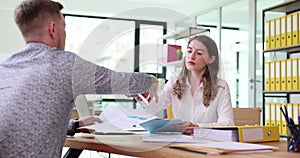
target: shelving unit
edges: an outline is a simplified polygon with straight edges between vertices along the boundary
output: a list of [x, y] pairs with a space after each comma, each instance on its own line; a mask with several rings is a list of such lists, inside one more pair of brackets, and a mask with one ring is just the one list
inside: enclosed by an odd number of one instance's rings
[[164, 35], [163, 38], [163, 39], [167, 40], [165, 39], [171, 39], [178, 40], [184, 38], [190, 38], [192, 36], [200, 34], [211, 31], [208, 29], [199, 28], [195, 27], [190, 27], [188, 28], [183, 30], [177, 33], [169, 34]]
[[[263, 125], [265, 125], [266, 117], [266, 108], [265, 110], [266, 102], [266, 98], [269, 97], [281, 98], [285, 98], [287, 103], [290, 103], [291, 95], [294, 94], [299, 94], [300, 96], [300, 90], [294, 90], [266, 91], [265, 88], [265, 73], [264, 75], [265, 69], [265, 54], [268, 53], [284, 52], [286, 55], [286, 59], [290, 59], [291, 58], [291, 54], [298, 53], [300, 54], [300, 46], [299, 44], [277, 48], [269, 49], [265, 49], [265, 45], [263, 44], [263, 67], [262, 65], [263, 73], [263, 103], [262, 107], [263, 113], [262, 119], [263, 117]], [[300, 10], [300, 1], [296, 0], [291, 0], [280, 4], [267, 8], [263, 10], [263, 15], [262, 19], [263, 23], [263, 29], [264, 31], [265, 27], [266, 19], [265, 20], [266, 13], [271, 12], [283, 13], [287, 15], [298, 11]], [[265, 42], [265, 32], [263, 31], [263, 43], [266, 43]]]

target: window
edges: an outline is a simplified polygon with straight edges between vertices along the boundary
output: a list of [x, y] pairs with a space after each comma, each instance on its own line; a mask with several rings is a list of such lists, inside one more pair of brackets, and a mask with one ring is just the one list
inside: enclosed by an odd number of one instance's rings
[[[102, 17], [88, 16], [65, 14], [66, 28], [66, 34], [67, 32], [65, 50], [74, 52], [83, 58], [89, 61], [97, 64], [117, 71], [132, 72], [138, 70], [142, 72], [158, 74], [156, 73], [162, 73], [162, 67], [157, 68], [156, 57], [156, 40], [163, 35], [166, 23], [162, 22], [143, 21], [139, 20], [121, 19], [117, 19]], [[120, 105], [123, 107], [136, 107], [133, 100], [123, 95], [87, 95], [87, 100], [102, 100], [102, 107], [113, 104]], [[140, 59], [137, 61], [134, 59]]]

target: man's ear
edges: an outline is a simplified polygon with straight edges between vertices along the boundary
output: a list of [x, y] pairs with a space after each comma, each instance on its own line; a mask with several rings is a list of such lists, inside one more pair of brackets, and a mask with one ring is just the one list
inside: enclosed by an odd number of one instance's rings
[[52, 39], [56, 38], [56, 24], [53, 20], [50, 24], [49, 22], [48, 28], [48, 32], [50, 36]]
[[211, 56], [210, 58], [209, 56], [209, 60], [208, 63], [210, 64], [214, 62], [216, 58], [215, 56]]

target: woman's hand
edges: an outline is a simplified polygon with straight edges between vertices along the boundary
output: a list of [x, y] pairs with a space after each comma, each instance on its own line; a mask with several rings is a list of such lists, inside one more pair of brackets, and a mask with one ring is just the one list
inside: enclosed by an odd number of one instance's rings
[[149, 91], [149, 95], [147, 96], [148, 100], [149, 103], [153, 97], [154, 98], [156, 103], [158, 102], [158, 95], [157, 94], [159, 81], [158, 80], [155, 76], [151, 75], [150, 75], [154, 80], [153, 86], [151, 90]]
[[186, 121], [180, 124], [173, 125], [172, 127], [186, 135], [190, 135], [193, 134], [193, 127], [198, 127], [200, 126], [196, 125], [189, 121]]
[[87, 117], [80, 118], [79, 121], [79, 127], [90, 125], [91, 125], [96, 122], [101, 123], [102, 123], [102, 121], [99, 117], [91, 116], [85, 116]]

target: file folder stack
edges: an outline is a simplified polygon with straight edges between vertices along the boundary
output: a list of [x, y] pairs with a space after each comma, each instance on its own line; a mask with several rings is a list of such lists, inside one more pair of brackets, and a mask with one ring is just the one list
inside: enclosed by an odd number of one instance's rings
[[268, 20], [266, 20], [265, 25], [266, 23], [265, 32], [265, 49], [273, 49], [278, 48], [300, 44], [300, 19], [300, 14], [299, 12], [295, 12], [290, 14], [289, 14], [276, 18]]
[[283, 103], [285, 104], [279, 103], [266, 103], [265, 106], [265, 125], [268, 126], [277, 126], [279, 129], [279, 134], [287, 136], [288, 134], [287, 122], [286, 122], [285, 118], [281, 112], [280, 107], [285, 106], [286, 106], [287, 110], [289, 113], [292, 119], [294, 120], [295, 124], [299, 124], [298, 117], [300, 114], [300, 104], [296, 103]]
[[267, 91], [296, 91], [300, 90], [300, 58], [290, 58], [292, 59], [278, 60], [269, 62], [265, 62], [265, 67], [264, 71], [265, 77], [264, 79], [265, 83], [264, 90]]

